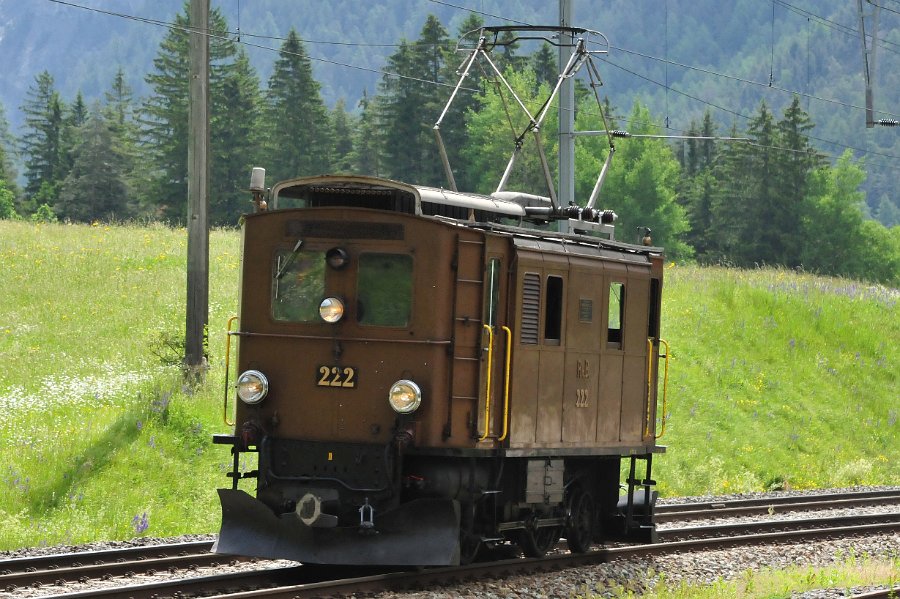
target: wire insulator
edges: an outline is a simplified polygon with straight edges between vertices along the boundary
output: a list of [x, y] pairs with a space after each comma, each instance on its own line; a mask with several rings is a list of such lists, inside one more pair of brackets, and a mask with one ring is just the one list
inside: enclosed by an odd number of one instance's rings
[[893, 127], [900, 126], [900, 121], [892, 119], [881, 119], [877, 121], [876, 120], [876, 124], [887, 127]]

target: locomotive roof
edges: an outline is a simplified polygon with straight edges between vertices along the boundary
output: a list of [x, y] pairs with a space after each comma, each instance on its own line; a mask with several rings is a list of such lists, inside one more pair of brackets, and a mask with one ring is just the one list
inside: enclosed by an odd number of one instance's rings
[[[624, 255], [645, 256], [663, 253], [663, 248], [630, 244], [580, 233], [563, 233], [520, 225], [525, 222], [540, 223], [526, 208], [549, 206], [550, 200], [544, 197], [525, 193], [505, 191], [490, 195], [459, 192], [428, 186], [410, 184], [385, 178], [357, 175], [325, 175], [292, 179], [277, 183], [271, 190], [272, 209], [279, 209], [279, 200], [298, 200], [306, 207], [342, 206], [379, 209], [436, 218], [446, 222], [512, 237], [517, 247], [547, 251], [591, 255], [604, 255], [613, 258]], [[518, 220], [519, 226], [497, 222], [501, 220]], [[578, 230], [580, 221], [569, 221]], [[584, 223], [586, 229], [593, 223]]]
[[421, 215], [428, 213], [423, 210], [422, 202], [482, 211], [513, 217], [522, 217], [526, 215], [523, 204], [500, 197], [495, 197], [478, 194], [453, 191], [445, 189], [411, 184], [393, 180], [368, 176], [350, 175], [325, 175], [323, 176], [298, 178], [280, 182], [272, 190], [276, 209], [280, 198], [308, 198], [315, 194], [325, 195], [338, 193], [355, 195], [384, 196], [409, 194], [415, 201], [411, 204], [400, 204], [398, 211], [411, 212]]

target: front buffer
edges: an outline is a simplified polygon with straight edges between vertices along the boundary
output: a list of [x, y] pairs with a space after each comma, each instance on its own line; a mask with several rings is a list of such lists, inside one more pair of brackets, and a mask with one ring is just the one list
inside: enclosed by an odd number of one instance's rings
[[243, 491], [232, 489], [218, 489], [222, 510], [222, 524], [218, 539], [211, 550], [215, 553], [251, 556], [274, 559], [285, 559], [308, 563], [343, 565], [392, 565], [435, 566], [458, 565], [460, 558], [459, 532], [460, 514], [459, 503], [448, 499], [417, 499], [375, 516], [370, 527], [354, 526], [319, 528], [306, 525], [295, 512], [277, 516], [268, 506]]

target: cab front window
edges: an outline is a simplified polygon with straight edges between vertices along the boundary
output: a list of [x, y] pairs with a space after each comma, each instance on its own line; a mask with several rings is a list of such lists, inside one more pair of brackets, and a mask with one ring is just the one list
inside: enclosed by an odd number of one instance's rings
[[275, 320], [297, 322], [320, 322], [319, 305], [325, 294], [325, 270], [326, 264], [323, 252], [290, 250], [281, 250], [276, 253], [273, 263], [272, 315]]
[[365, 253], [360, 255], [359, 262], [357, 286], [357, 321], [362, 325], [393, 327], [405, 327], [409, 324], [412, 300], [412, 278], [413, 270], [412, 257], [404, 254]]

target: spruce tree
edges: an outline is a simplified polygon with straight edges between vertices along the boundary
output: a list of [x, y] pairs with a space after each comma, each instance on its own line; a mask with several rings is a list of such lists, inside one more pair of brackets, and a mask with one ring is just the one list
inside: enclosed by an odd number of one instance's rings
[[347, 113], [344, 99], [339, 99], [330, 115], [332, 127], [332, 146], [331, 151], [334, 162], [334, 171], [342, 173], [352, 172], [353, 166], [353, 132], [355, 123], [352, 115]]
[[80, 222], [88, 222], [127, 217], [128, 190], [124, 180], [126, 161], [119, 153], [114, 143], [111, 129], [101, 113], [99, 105], [79, 131], [82, 142], [77, 153], [71, 170], [61, 185], [55, 212], [58, 217]]
[[64, 179], [68, 174], [74, 164], [83, 141], [81, 137], [81, 129], [89, 119], [89, 110], [84, 100], [82, 92], [79, 90], [74, 101], [67, 109], [64, 117], [61, 135], [62, 171], [59, 175], [59, 179]]
[[741, 215], [742, 224], [739, 237], [740, 243], [738, 265], [749, 266], [755, 264], [777, 264], [783, 252], [780, 236], [773, 221], [778, 213], [778, 205], [781, 201], [776, 181], [779, 157], [777, 150], [778, 138], [775, 120], [766, 103], [762, 100], [758, 114], [748, 123], [748, 134], [752, 143], [744, 147], [746, 168], [742, 176], [735, 179], [735, 183], [743, 190], [733, 208]]
[[136, 120], [131, 87], [127, 83], [123, 69], [120, 67], [114, 77], [109, 90], [104, 93], [105, 102], [102, 108], [102, 115], [111, 137], [111, 143], [115, 152], [121, 160], [121, 175], [128, 189], [128, 206], [120, 207], [117, 217], [138, 216], [141, 212], [137, 195], [139, 184], [135, 168], [139, 158], [138, 146], [139, 130]]
[[529, 59], [530, 64], [536, 75], [536, 81], [538, 85], [545, 84], [553, 88], [556, 84], [559, 76], [558, 69], [558, 57], [554, 54], [552, 46], [548, 43], [544, 43]]
[[236, 225], [241, 214], [250, 210], [250, 201], [247, 188], [252, 167], [258, 166], [259, 154], [259, 127], [261, 103], [259, 80], [245, 52], [240, 51], [232, 67], [223, 73], [222, 91], [213, 97], [213, 111], [215, 115], [213, 127], [216, 143], [213, 147], [213, 161], [211, 171], [209, 217], [212, 225]]
[[[809, 116], [801, 107], [798, 95], [794, 97], [792, 103], [785, 111], [782, 119], [777, 123], [778, 143], [780, 150], [775, 179], [778, 189], [779, 201], [773, 204], [770, 220], [780, 253], [774, 256], [774, 260], [779, 264], [786, 266], [799, 266], [803, 246], [806, 242], [802, 234], [802, 221], [807, 211], [808, 181], [813, 170], [823, 164], [821, 157], [811, 145], [807, 134], [814, 126]], [[814, 239], [810, 239], [808, 243], [815, 243]]]
[[320, 86], [313, 76], [311, 63], [303, 43], [295, 30], [291, 29], [281, 48], [266, 90], [263, 115], [266, 134], [265, 151], [265, 164], [273, 180], [277, 180], [325, 173], [330, 170], [331, 130], [327, 111], [320, 94]]
[[64, 174], [64, 167], [62, 149], [62, 140], [64, 124], [64, 105], [54, 86], [54, 79], [46, 69], [36, 76], [35, 82], [28, 90], [25, 101], [21, 108], [25, 116], [25, 131], [21, 139], [21, 151], [25, 158], [26, 198], [23, 202], [23, 212], [30, 213], [34, 212], [40, 203], [52, 204], [55, 200], [58, 187]]
[[[388, 176], [419, 184], [446, 186], [446, 179], [433, 131], [433, 127], [456, 81], [449, 81], [444, 54], [449, 42], [448, 33], [434, 15], [429, 15], [418, 39], [414, 42], [401, 41], [399, 48], [388, 60], [388, 65], [380, 87], [381, 98], [380, 102], [379, 125], [384, 131], [384, 143], [385, 171]], [[456, 147], [454, 132], [462, 125], [450, 117], [441, 130], [447, 148]]]
[[[700, 257], [708, 263], [721, 263], [731, 265], [742, 265], [753, 260], [746, 255], [742, 242], [744, 230], [747, 226], [747, 208], [755, 191], [753, 176], [748, 170], [751, 147], [744, 143], [730, 143], [723, 147], [713, 168], [713, 174], [717, 184], [714, 188], [710, 203], [710, 228], [706, 234], [706, 249]], [[738, 138], [739, 132], [736, 125], [732, 125], [729, 135]]]
[[351, 171], [359, 174], [375, 176], [381, 176], [382, 156], [384, 147], [383, 138], [383, 132], [377, 123], [377, 116], [378, 110], [377, 106], [378, 98], [370, 98], [365, 91], [358, 104], [359, 110], [359, 116], [354, 134], [354, 140], [351, 154], [349, 158]]
[[709, 111], [706, 111], [702, 124], [693, 121], [687, 133], [689, 137], [684, 143], [686, 149], [682, 158], [682, 182], [679, 192], [679, 202], [685, 207], [690, 227], [685, 236], [686, 242], [694, 248], [696, 257], [702, 261], [710, 261], [715, 259], [715, 224], [713, 214], [713, 206], [720, 182], [715, 175], [715, 163], [716, 153], [714, 140], [696, 139], [702, 137], [712, 137], [716, 135], [716, 127]]
[[14, 165], [15, 145], [15, 141], [9, 130], [9, 125], [6, 119], [4, 106], [0, 102], [0, 180], [5, 181], [7, 190], [14, 198], [18, 192], [15, 182], [17, 177], [16, 169]]
[[[153, 92], [143, 103], [139, 119], [143, 133], [142, 144], [150, 156], [151, 168], [149, 179], [144, 186], [146, 203], [155, 213], [167, 219], [184, 219], [186, 214], [187, 194], [187, 152], [189, 103], [189, 19], [187, 3], [183, 12], [176, 15], [175, 24], [161, 44], [157, 56], [153, 62], [155, 71], [145, 77]], [[210, 37], [210, 96], [214, 98], [222, 93], [224, 79], [236, 51], [235, 44], [225, 33], [229, 30], [219, 8], [214, 8], [210, 13], [209, 29], [218, 33]], [[222, 124], [218, 114], [221, 104], [210, 100], [210, 141], [214, 154]]]

